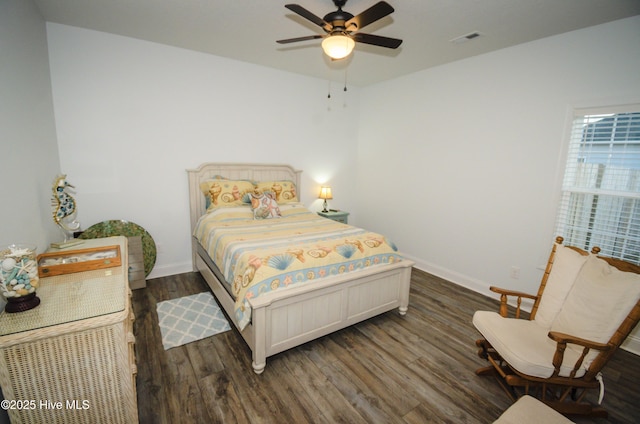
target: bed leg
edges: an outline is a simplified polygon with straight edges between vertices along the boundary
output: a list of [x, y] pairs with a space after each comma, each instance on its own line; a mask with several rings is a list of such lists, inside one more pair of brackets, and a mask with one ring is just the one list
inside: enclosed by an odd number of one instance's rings
[[262, 374], [266, 366], [266, 361], [265, 361], [260, 364], [255, 363], [257, 362], [252, 362], [252, 366], [256, 374]]
[[399, 314], [404, 317], [407, 313], [409, 304], [410, 283], [411, 277], [412, 267], [405, 267], [401, 274], [397, 277], [400, 278], [399, 285], [400, 290], [399, 305]]
[[266, 334], [268, 333], [267, 328], [270, 328], [271, 324], [267, 322], [266, 307], [253, 307], [252, 315], [253, 337], [254, 342], [252, 349], [252, 366], [256, 374], [261, 374], [264, 370], [266, 366], [267, 351], [266, 342], [267, 338]]

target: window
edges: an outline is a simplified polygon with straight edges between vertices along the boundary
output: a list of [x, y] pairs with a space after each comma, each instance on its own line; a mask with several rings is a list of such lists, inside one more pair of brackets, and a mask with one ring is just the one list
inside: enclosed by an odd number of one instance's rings
[[573, 245], [589, 250], [594, 246], [600, 247], [603, 255], [619, 258], [640, 265], [640, 104], [638, 106], [606, 111], [577, 111], [572, 124], [568, 156], [556, 229], [556, 234], [563, 236], [567, 245]]

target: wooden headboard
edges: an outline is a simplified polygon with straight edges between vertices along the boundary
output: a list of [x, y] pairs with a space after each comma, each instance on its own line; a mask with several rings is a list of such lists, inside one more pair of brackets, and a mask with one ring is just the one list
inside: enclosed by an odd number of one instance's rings
[[258, 164], [237, 163], [204, 163], [195, 169], [187, 169], [189, 186], [190, 214], [190, 227], [192, 235], [199, 218], [205, 213], [206, 209], [205, 197], [200, 189], [200, 183], [215, 176], [221, 176], [228, 179], [243, 179], [257, 181], [289, 180], [295, 182], [298, 194], [301, 192], [300, 184], [301, 180], [300, 176], [302, 172], [288, 165]]

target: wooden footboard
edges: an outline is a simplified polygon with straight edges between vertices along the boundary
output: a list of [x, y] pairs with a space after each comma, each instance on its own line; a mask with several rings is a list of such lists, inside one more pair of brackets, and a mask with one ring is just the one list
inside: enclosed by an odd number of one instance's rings
[[[302, 344], [398, 307], [400, 315], [406, 314], [408, 307], [412, 261], [403, 260], [397, 263], [378, 266], [321, 280], [276, 292], [272, 292], [251, 300], [252, 312], [252, 322], [240, 333], [252, 351], [253, 368], [256, 373], [262, 373], [266, 365], [267, 357]], [[198, 252], [196, 260], [196, 267], [201, 273], [211, 288], [214, 294], [238, 329], [234, 311], [234, 301], [208, 264], [209, 258], [194, 238], [194, 251]]]

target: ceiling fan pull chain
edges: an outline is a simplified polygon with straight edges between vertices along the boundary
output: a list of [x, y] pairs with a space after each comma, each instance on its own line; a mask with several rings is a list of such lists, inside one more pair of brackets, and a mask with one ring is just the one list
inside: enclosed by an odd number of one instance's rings
[[343, 91], [346, 92], [347, 90], [347, 70], [345, 67], [344, 83], [344, 87]]
[[331, 97], [331, 81], [329, 78], [328, 83], [328, 93], [327, 98], [330, 99]]

